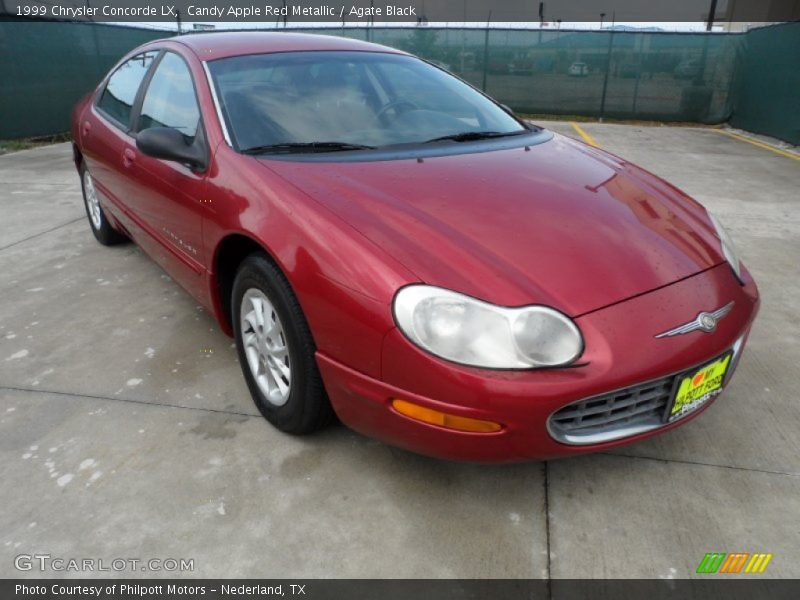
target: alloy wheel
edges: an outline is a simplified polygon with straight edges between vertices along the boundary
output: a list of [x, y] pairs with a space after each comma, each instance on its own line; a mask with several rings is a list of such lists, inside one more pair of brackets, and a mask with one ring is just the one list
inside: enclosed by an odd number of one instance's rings
[[93, 184], [93, 180], [87, 169], [84, 173], [84, 185], [85, 199], [91, 222], [94, 228], [98, 231], [102, 226], [102, 214], [97, 193]]
[[250, 371], [265, 399], [275, 406], [282, 406], [288, 401], [291, 389], [291, 368], [287, 338], [281, 321], [272, 303], [260, 289], [250, 288], [245, 292], [240, 306], [242, 342]]

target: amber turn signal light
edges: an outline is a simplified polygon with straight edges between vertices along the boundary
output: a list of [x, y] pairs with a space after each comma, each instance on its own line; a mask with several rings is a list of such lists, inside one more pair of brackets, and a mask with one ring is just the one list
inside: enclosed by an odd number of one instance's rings
[[490, 433], [500, 431], [503, 427], [498, 423], [448, 414], [399, 399], [393, 399], [392, 406], [399, 413], [412, 419], [450, 429], [469, 432]]

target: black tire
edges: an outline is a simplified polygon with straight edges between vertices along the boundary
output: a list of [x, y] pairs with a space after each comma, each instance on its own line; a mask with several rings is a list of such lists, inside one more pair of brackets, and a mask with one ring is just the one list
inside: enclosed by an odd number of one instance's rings
[[88, 171], [84, 163], [82, 163], [79, 170], [80, 174], [82, 191], [85, 209], [90, 226], [95, 238], [102, 244], [108, 246], [115, 245], [127, 241], [127, 237], [113, 228], [107, 218], [102, 208], [97, 204], [97, 212], [93, 218], [90, 202], [87, 196], [87, 175]]
[[[256, 253], [247, 257], [240, 266], [233, 284], [231, 308], [238, 357], [248, 387], [256, 406], [265, 418], [279, 430], [296, 435], [311, 433], [329, 424], [334, 418], [334, 413], [327, 397], [315, 359], [316, 347], [308, 325], [298, 301], [285, 277], [264, 253]], [[284, 343], [287, 349], [291, 376], [288, 388], [288, 398], [282, 406], [271, 402], [257, 383], [248, 360], [242, 330], [242, 302], [249, 290], [258, 290], [268, 299], [282, 326]], [[248, 327], [248, 334], [253, 332]]]

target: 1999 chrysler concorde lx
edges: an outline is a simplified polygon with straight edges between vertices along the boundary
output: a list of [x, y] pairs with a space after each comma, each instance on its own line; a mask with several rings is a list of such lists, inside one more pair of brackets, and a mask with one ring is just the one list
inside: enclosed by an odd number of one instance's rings
[[131, 238], [216, 316], [226, 333], [234, 335], [244, 376], [257, 407], [276, 428], [297, 434], [315, 431], [335, 417], [360, 432], [421, 453], [458, 459], [496, 461], [544, 458], [602, 449], [665, 431], [699, 414], [730, 381], [759, 305], [757, 288], [717, 218], [677, 189], [619, 157], [523, 123], [486, 96], [438, 67], [391, 48], [333, 37], [277, 33], [211, 33], [151, 42], [129, 53], [73, 111], [74, 161], [81, 175], [87, 214], [95, 237], [104, 245]]

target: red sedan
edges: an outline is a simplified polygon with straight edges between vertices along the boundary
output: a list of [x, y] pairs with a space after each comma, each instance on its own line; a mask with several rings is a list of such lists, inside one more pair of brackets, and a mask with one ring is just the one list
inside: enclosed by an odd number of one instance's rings
[[213, 33], [158, 40], [131, 51], [73, 111], [74, 152], [92, 232], [103, 245], [131, 238], [216, 316], [223, 330], [234, 336], [245, 379], [257, 407], [279, 430], [299, 434], [312, 432], [337, 417], [353, 429], [416, 452], [455, 459], [501, 461], [562, 456], [629, 443], [683, 424], [707, 408], [732, 377], [759, 305], [757, 287], [718, 220], [676, 188], [620, 158], [525, 123], [469, 85], [433, 65], [394, 49], [335, 37], [277, 33]]

